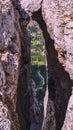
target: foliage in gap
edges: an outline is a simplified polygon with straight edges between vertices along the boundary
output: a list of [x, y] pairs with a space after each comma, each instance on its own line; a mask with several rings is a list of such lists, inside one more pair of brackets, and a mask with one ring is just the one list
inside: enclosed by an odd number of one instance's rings
[[[32, 79], [35, 81], [36, 85], [37, 99], [38, 99], [41, 110], [42, 113], [43, 113], [43, 99], [45, 94], [46, 79], [46, 73], [45, 58], [46, 60], [45, 55], [45, 47], [44, 42], [45, 42], [41, 31], [38, 25], [32, 21], [31, 22], [28, 27], [29, 30], [32, 38], [31, 45], [31, 65], [32, 75]], [[41, 113], [41, 117], [43, 120], [42, 115], [44, 114], [42, 114]]]

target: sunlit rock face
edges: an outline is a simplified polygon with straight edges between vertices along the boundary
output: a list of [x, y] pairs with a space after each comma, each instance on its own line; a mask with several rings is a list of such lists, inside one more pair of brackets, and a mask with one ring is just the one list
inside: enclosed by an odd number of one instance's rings
[[42, 1], [43, 0], [37, 0], [39, 1], [35, 0], [28, 0], [30, 1], [26, 0], [20, 0], [20, 2], [22, 6], [29, 15], [31, 16], [33, 12], [34, 12], [40, 9]]
[[[49, 64], [51, 63], [55, 63], [55, 71], [54, 70], [54, 65], [53, 68], [49, 66], [52, 70], [53, 75], [51, 75], [57, 80], [56, 97], [56, 98], [54, 102], [55, 103], [55, 107], [56, 123], [56, 128], [54, 128], [60, 130], [62, 126], [63, 125], [63, 128], [61, 129], [66, 130], [66, 129], [69, 130], [73, 129], [72, 122], [72, 114], [73, 110], [71, 108], [71, 111], [69, 106], [72, 106], [72, 96], [68, 104], [68, 110], [66, 112], [66, 116], [64, 124], [64, 126], [63, 123], [65, 117], [60, 115], [64, 114], [63, 115], [65, 114], [66, 106], [67, 108], [67, 103], [71, 94], [69, 94], [71, 90], [72, 86], [73, 82], [72, 84], [71, 78], [73, 81], [73, 72], [72, 74], [73, 68], [73, 64], [72, 59], [73, 52], [72, 48], [73, 44], [73, 2], [71, 0], [69, 1], [61, 1], [55, 0], [57, 1], [51, 0], [53, 1], [48, 0], [44, 0], [42, 6], [42, 14], [46, 24], [47, 25], [47, 29], [52, 39], [54, 39], [54, 44], [56, 51], [57, 49], [58, 55], [57, 53], [57, 58], [59, 63], [57, 63], [53, 61], [56, 59], [54, 58], [52, 58], [50, 59], [50, 57], [48, 58]], [[46, 118], [49, 116], [49, 113], [48, 112], [45, 120], [45, 121], [48, 120], [48, 124], [50, 120]], [[52, 57], [54, 56], [51, 50], [50, 54], [52, 53]], [[64, 71], [65, 70], [69, 73], [69, 77], [68, 74]], [[45, 130], [47, 130], [48, 127], [45, 127]], [[60, 64], [58, 64], [61, 63], [62, 66], [60, 66]], [[55, 77], [54, 76], [54, 74], [56, 74]], [[48, 51], [49, 53], [49, 48]], [[57, 71], [56, 69], [57, 67]], [[63, 71], [63, 67], [64, 69]], [[62, 98], [61, 96], [62, 94]], [[64, 99], [64, 103], [63, 101]], [[56, 77], [57, 76], [59, 77]], [[58, 84], [59, 83], [61, 84]], [[52, 93], [51, 94], [52, 96]], [[46, 124], [47, 126], [47, 123]], [[50, 127], [51, 129], [51, 126]]]
[[[47, 29], [52, 39], [53, 38], [55, 42], [55, 48], [56, 48], [58, 52], [58, 56], [59, 60], [62, 64], [66, 70], [70, 75], [71, 79], [73, 79], [73, 72], [72, 74], [73, 68], [73, 1], [69, 0], [64, 0], [66, 1], [60, 0], [55, 0], [57, 1], [51, 0], [44, 0], [42, 4], [42, 11], [43, 17], [46, 23], [47, 27]], [[64, 57], [62, 56], [63, 54], [64, 56]]]
[[62, 126], [62, 130], [72, 130], [73, 128], [73, 91], [72, 89], [72, 94], [69, 100], [67, 109], [66, 114], [66, 115], [63, 127]]
[[[63, 130], [72, 130], [73, 128], [72, 122], [73, 123], [72, 119], [72, 115], [73, 111], [72, 106], [73, 105], [72, 96], [70, 97], [71, 93], [72, 92], [70, 92], [73, 85], [73, 1], [69, 0], [70, 1], [66, 0], [66, 1], [59, 0], [53, 1], [55, 0], [44, 0], [42, 4], [42, 14], [44, 19], [47, 26], [47, 29], [51, 37], [54, 41], [54, 46], [57, 51], [57, 59], [59, 63], [61, 63], [62, 66], [60, 68], [60, 64], [54, 62], [55, 59], [49, 57], [48, 59], [49, 63], [48, 66], [50, 63], [51, 60], [51, 63], [56, 63], [54, 64], [55, 66], [55, 72], [53, 69], [54, 69], [54, 65], [53, 68], [51, 67], [49, 65], [49, 68], [52, 68], [53, 75], [51, 76], [54, 76], [54, 74], [57, 74], [55, 75], [59, 77], [55, 79], [58, 81], [57, 83], [56, 94], [56, 98], [54, 102], [55, 102], [55, 111], [59, 118], [56, 117], [56, 129], [61, 129], [61, 126], [62, 128]], [[65, 120], [64, 125], [63, 124], [64, 117], [60, 116], [63, 114], [63, 115], [65, 114], [65, 110], [67, 106], [68, 105], [67, 111], [66, 112], [66, 116]], [[56, 69], [56, 65], [58, 65], [57, 68], [57, 72]], [[52, 55], [53, 58], [53, 55], [52, 51], [51, 50]], [[60, 123], [59, 126], [58, 128], [58, 123]], [[61, 111], [63, 113], [60, 115]], [[61, 72], [60, 74], [60, 70], [61, 68]], [[68, 74], [66, 73], [67, 71], [68, 73]], [[58, 84], [59, 81], [60, 84]], [[49, 115], [48, 112], [47, 115]], [[62, 124], [64, 126], [62, 127]], [[47, 130], [47, 128], [44, 129]], [[48, 51], [49, 53], [49, 48]], [[63, 102], [64, 99], [64, 104]], [[69, 73], [69, 77], [68, 75]], [[63, 99], [61, 98], [63, 97]], [[70, 100], [68, 99], [70, 98]], [[66, 103], [66, 107], [65, 105]], [[49, 60], [50, 59], [50, 62]], [[62, 97], [61, 96], [62, 94]], [[68, 101], [69, 100], [69, 103]], [[49, 120], [48, 121], [49, 123]]]

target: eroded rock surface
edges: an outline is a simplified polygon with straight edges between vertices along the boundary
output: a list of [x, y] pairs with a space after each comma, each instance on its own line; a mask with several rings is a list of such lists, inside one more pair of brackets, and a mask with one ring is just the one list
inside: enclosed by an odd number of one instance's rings
[[7, 110], [6, 106], [4, 106], [3, 102], [0, 101], [0, 130], [11, 130], [11, 123], [7, 116], [8, 112], [8, 108]]
[[[50, 69], [48, 73], [50, 74], [49, 77], [48, 84], [49, 82], [49, 96], [54, 102], [55, 104], [54, 103], [56, 122], [56, 129], [60, 130], [63, 124], [63, 123], [65, 116], [66, 108], [67, 110], [68, 101], [70, 97], [71, 93], [71, 89], [73, 85], [73, 72], [72, 74], [73, 68], [73, 64], [72, 60], [73, 54], [72, 55], [73, 51], [72, 49], [73, 43], [73, 1], [63, 1], [55, 0], [57, 1], [51, 0], [53, 1], [48, 0], [44, 0], [42, 4], [42, 11], [43, 17], [47, 26], [47, 29], [51, 37], [54, 41], [54, 45], [50, 44], [50, 46], [47, 45], [48, 59], [48, 64]], [[67, 115], [68, 113], [67, 111], [66, 117], [65, 124], [63, 128], [64, 130], [65, 128], [66, 130], [65, 125], [69, 124], [66, 121], [68, 117]], [[71, 127], [67, 127], [67, 129], [68, 129], [73, 129], [72, 125]], [[70, 116], [69, 120], [71, 120], [72, 117]], [[53, 96], [54, 96], [54, 100], [53, 100]], [[55, 50], [56, 48], [57, 52]], [[73, 112], [71, 111], [70, 111], [71, 113]], [[68, 122], [71, 123], [71, 122], [72, 121]], [[68, 71], [68, 75], [67, 73]], [[47, 128], [45, 129], [47, 130]]]
[[[26, 27], [29, 21], [29, 17], [27, 13], [38, 23], [43, 33], [43, 34], [45, 41], [46, 52], [48, 68], [48, 89], [49, 93], [46, 106], [47, 110], [46, 111], [46, 115], [44, 119], [43, 126], [43, 130], [62, 130], [72, 130], [73, 128], [73, 124], [72, 126], [73, 121], [72, 117], [73, 113], [73, 103], [71, 93], [73, 85], [73, 1], [71, 0], [38, 0], [40, 1], [34, 0], [17, 0], [13, 1], [9, 0], [0, 0], [0, 96], [1, 94], [0, 99], [1, 99], [0, 104], [0, 129], [3, 130], [17, 130], [24, 129], [26, 130], [31, 128], [32, 129], [36, 129], [35, 126], [39, 129], [33, 120], [35, 119], [36, 121], [36, 114], [38, 109], [36, 110], [37, 103], [34, 97], [36, 97], [32, 87], [33, 85], [31, 78], [30, 69], [30, 38], [28, 32], [26, 31]], [[18, 110], [19, 102], [18, 100], [17, 102], [17, 112], [16, 111], [16, 99], [17, 95], [20, 101], [20, 106]], [[19, 117], [21, 128], [20, 129], [18, 118]], [[18, 111], [19, 116], [16, 115]], [[27, 126], [28, 122], [29, 124], [28, 129]], [[32, 95], [29, 95], [31, 91]], [[17, 89], [17, 85], [18, 87], [18, 92]], [[18, 79], [19, 77], [19, 81], [18, 83]], [[24, 102], [24, 107], [23, 105]]]
[[[52, 121], [49, 129], [52, 129], [52, 126], [53, 124], [53, 129], [60, 130], [63, 124], [68, 103], [69, 98], [70, 98], [72, 86], [73, 86], [73, 72], [72, 74], [73, 68], [73, 61], [72, 63], [73, 52], [72, 48], [73, 44], [72, 45], [73, 41], [73, 1], [69, 0], [65, 1], [59, 0], [53, 1], [55, 0], [43, 0], [41, 6], [42, 11], [41, 11], [45, 22], [42, 25], [42, 19], [40, 18], [38, 18], [38, 10], [36, 10], [36, 14], [33, 9], [32, 14], [34, 14], [34, 18], [33, 19], [37, 21], [39, 24], [42, 30], [45, 30], [46, 29], [44, 25], [45, 24], [46, 24], [49, 36], [45, 31], [42, 31], [46, 33], [44, 34], [43, 32], [44, 37], [46, 40], [47, 59], [48, 61], [48, 81], [49, 97], [52, 101], [54, 103], [52, 107], [55, 109], [51, 110], [55, 112], [56, 128], [54, 128], [54, 123], [52, 124]], [[48, 122], [48, 126], [50, 122], [52, 118], [51, 116], [49, 121], [48, 116], [49, 116], [49, 112], [47, 112], [47, 116], [46, 115], [47, 121], [47, 123], [44, 125], [46, 126]], [[32, 11], [31, 10], [32, 9], [28, 8], [30, 11], [29, 12], [26, 10], [28, 13]], [[49, 127], [45, 127], [44, 130], [47, 130], [48, 128]], [[28, 2], [28, 5], [30, 5], [30, 2]], [[26, 6], [22, 7], [25, 8], [25, 7]], [[49, 109], [48, 106], [47, 109]], [[51, 106], [50, 103], [49, 105]]]
[[[55, 48], [56, 48], [58, 52], [58, 56], [59, 60], [62, 64], [66, 70], [70, 75], [70, 76], [73, 80], [72, 68], [73, 70], [72, 58], [73, 52], [72, 47], [73, 49], [73, 1], [69, 0], [65, 1], [57, 0], [56, 1], [52, 0], [44, 0], [42, 6], [42, 11], [43, 17], [46, 23], [47, 27], [47, 29], [51, 37], [55, 42]], [[63, 54], [64, 56], [64, 57], [62, 56]]]
[[[13, 6], [10, 0], [6, 0], [4, 1], [0, 0], [0, 95], [1, 99], [0, 104], [0, 130], [17, 130], [15, 129], [19, 130], [19, 124], [15, 107], [16, 107], [15, 102], [15, 98], [17, 91], [17, 87], [19, 71], [19, 67], [20, 49], [20, 42], [21, 44], [20, 38], [20, 34], [19, 34], [21, 31], [19, 23], [19, 19], [18, 21], [19, 16], [17, 12], [15, 11]], [[17, 15], [18, 18], [16, 18]]]
[[25, 10], [31, 17], [32, 13], [40, 9], [42, 1], [43, 0], [37, 0], [39, 1], [35, 0], [28, 0], [30, 1], [26, 0], [25, 1], [23, 0], [19, 0], [22, 6]]
[[66, 115], [64, 123], [62, 130], [72, 130], [73, 128], [73, 91], [72, 89], [72, 93], [68, 103], [67, 112], [66, 110]]

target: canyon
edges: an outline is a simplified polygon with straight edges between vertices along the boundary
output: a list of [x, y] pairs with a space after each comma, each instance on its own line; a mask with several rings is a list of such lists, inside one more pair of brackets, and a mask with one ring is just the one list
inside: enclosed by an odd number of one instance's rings
[[[34, 0], [0, 0], [0, 130], [56, 130], [73, 130], [73, 1], [71, 0], [38, 0], [40, 1]], [[47, 82], [44, 99], [44, 116], [42, 125], [41, 129], [40, 120], [40, 111], [36, 95], [35, 87], [35, 83], [31, 76], [31, 36], [28, 30], [28, 24], [32, 20], [37, 22], [42, 32], [45, 42], [47, 69]]]

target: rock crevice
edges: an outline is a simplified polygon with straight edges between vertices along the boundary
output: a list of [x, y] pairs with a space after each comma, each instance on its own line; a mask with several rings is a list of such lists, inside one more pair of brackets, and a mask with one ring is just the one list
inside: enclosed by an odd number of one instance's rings
[[[30, 35], [26, 29], [31, 17], [34, 20], [38, 23], [43, 33], [43, 34], [45, 41], [46, 55], [47, 59], [48, 75], [48, 82], [47, 91], [50, 93], [47, 95], [46, 114], [43, 124], [43, 130], [61, 130], [61, 129], [65, 130], [69, 130], [73, 129], [72, 112], [73, 114], [72, 105], [72, 100], [73, 96], [71, 94], [72, 89], [73, 85], [73, 1], [71, 0], [55, 0], [57, 1], [51, 0], [38, 0], [40, 1], [34, 0], [11, 0], [13, 1], [7, 0], [0, 0], [0, 129], [3, 130], [18, 130], [22, 129], [27, 130], [32, 129], [36, 121], [37, 125], [39, 120], [39, 119], [37, 115], [39, 115], [39, 110], [38, 103], [36, 99], [36, 93], [34, 92], [35, 88], [34, 82], [31, 78], [31, 71], [30, 67], [31, 59], [30, 49], [31, 41]], [[34, 124], [32, 122], [35, 120]], [[68, 119], [69, 116], [69, 121]]]

